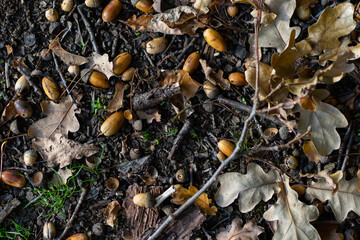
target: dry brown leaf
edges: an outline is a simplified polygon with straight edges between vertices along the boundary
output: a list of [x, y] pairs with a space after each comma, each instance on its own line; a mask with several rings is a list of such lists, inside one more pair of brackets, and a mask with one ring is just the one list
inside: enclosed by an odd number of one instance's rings
[[220, 229], [220, 232], [217, 234], [216, 239], [219, 240], [257, 240], [259, 235], [264, 232], [264, 228], [256, 225], [255, 221], [250, 221], [245, 224], [243, 228], [241, 225], [242, 225], [242, 221], [240, 218], [237, 218], [233, 219], [232, 224], [227, 227], [227, 229]]
[[12, 54], [13, 52], [13, 47], [10, 45], [5, 45], [7, 53], [8, 56]]
[[200, 14], [198, 15], [202, 14], [205, 14], [209, 12], [209, 8], [208, 8], [212, 2], [212, 0], [196, 0], [193, 6], [194, 6], [194, 9]]
[[49, 47], [63, 62], [69, 66], [72, 65], [77, 65], [79, 66], [88, 62], [88, 59], [84, 57], [77, 55], [71, 53], [67, 51], [62, 48], [60, 42], [57, 40], [52, 40], [49, 46]]
[[142, 15], [137, 18], [136, 14], [135, 14], [127, 20], [126, 21], [120, 20], [123, 23], [129, 26], [130, 27], [135, 31], [145, 31], [150, 30], [152, 29], [148, 27], [149, 22], [151, 21], [152, 17], [151, 15], [145, 14]]
[[309, 37], [305, 39], [309, 42], [313, 49], [311, 54], [316, 55], [320, 54], [324, 49], [331, 49], [339, 47], [340, 44], [339, 39], [341, 37], [349, 34], [355, 29], [356, 23], [353, 18], [354, 8], [353, 4], [349, 3], [343, 3], [334, 7], [328, 6], [321, 15], [316, 23], [309, 27], [308, 31]]
[[199, 88], [200, 88], [201, 84], [196, 81], [192, 79], [189, 73], [183, 70], [178, 70], [164, 79], [164, 85], [168, 85], [168, 84], [176, 82], [180, 83], [181, 94], [185, 96], [187, 98], [191, 98], [195, 95]]
[[100, 72], [106, 75], [108, 79], [113, 76], [114, 76], [113, 69], [113, 62], [111, 61], [109, 61], [109, 57], [108, 54], [104, 53], [106, 54], [101, 55], [95, 52], [94, 51], [92, 55], [89, 59], [88, 66], [88, 68], [99, 71]]
[[[28, 132], [29, 137], [36, 137], [45, 138], [49, 137], [54, 133], [61, 133], [67, 136], [69, 132], [74, 132], [79, 131], [80, 125], [75, 115], [76, 114], [80, 113], [80, 109], [75, 111], [70, 99], [66, 95], [60, 100], [59, 104], [55, 103], [52, 101], [45, 101], [40, 103], [43, 113], [48, 116], [37, 121], [29, 127]], [[79, 94], [77, 100], [82, 99]]]
[[300, 112], [300, 116], [298, 124], [298, 129], [299, 133], [303, 133], [307, 131], [308, 127], [311, 126], [311, 131], [308, 136], [313, 142], [316, 148], [320, 155], [325, 156], [329, 154], [334, 150], [339, 149], [341, 141], [340, 137], [335, 128], [342, 128], [346, 127], [348, 123], [344, 115], [336, 108], [328, 104], [320, 101], [329, 95], [328, 91], [324, 89], [318, 89], [312, 92], [312, 98], [316, 105], [316, 110], [312, 112], [313, 111], [308, 111], [302, 108], [298, 105], [295, 107], [294, 112]]
[[10, 120], [17, 115], [17, 112], [13, 101], [9, 101], [9, 102], [4, 109], [1, 116], [0, 120], [0, 124], [2, 123]]
[[69, 169], [59, 169], [53, 176], [51, 180], [51, 183], [58, 186], [65, 185], [67, 183], [67, 179], [71, 177], [72, 175], [72, 171]]
[[149, 124], [153, 122], [154, 119], [157, 122], [161, 122], [161, 116], [158, 109], [148, 109], [144, 111], [138, 111], [136, 112], [137, 116], [141, 119], [147, 120], [148, 125]]
[[338, 233], [336, 232], [338, 227], [339, 227], [339, 224], [323, 223], [321, 224], [316, 224], [315, 227], [319, 234], [322, 240], [344, 240], [344, 236], [342, 233]]
[[229, 80], [223, 78], [223, 71], [221, 70], [219, 70], [217, 74], [212, 68], [207, 65], [206, 60], [200, 59], [199, 61], [204, 72], [206, 79], [207, 80], [213, 84], [215, 85], [219, 85], [223, 90], [229, 90], [230, 88], [230, 84]]
[[331, 174], [330, 170], [326, 169], [317, 173], [314, 177], [317, 179], [325, 179], [326, 182], [333, 188], [334, 192], [337, 191], [338, 187], [338, 183], [343, 177], [343, 172], [340, 170], [332, 174]]
[[[348, 45], [351, 43], [350, 39], [347, 37], [345, 37], [341, 42], [339, 47], [324, 51], [324, 53], [320, 55], [318, 61], [321, 66], [324, 66], [327, 62], [328, 61], [335, 61], [337, 57], [337, 56], [346, 51], [349, 49]], [[351, 49], [351, 47], [349, 48]], [[355, 49], [354, 51], [356, 51]]]
[[98, 152], [99, 148], [92, 144], [82, 144], [69, 139], [64, 135], [60, 133], [56, 133], [53, 138], [36, 138], [32, 144], [35, 150], [38, 151], [41, 156], [47, 163], [47, 167], [54, 167], [60, 163], [60, 169], [70, 164], [73, 159], [80, 159], [84, 156], [88, 157]]
[[[270, 66], [262, 62], [259, 62], [259, 94], [260, 100], [263, 100], [270, 92], [271, 84], [270, 84], [273, 72], [274, 69]], [[255, 89], [256, 81], [256, 70], [255, 61], [252, 61], [248, 66], [247, 70], [245, 72], [245, 78], [248, 83]]]
[[[175, 204], [180, 205], [184, 204], [188, 199], [198, 192], [197, 188], [193, 186], [189, 186], [189, 188], [187, 189], [183, 187], [180, 186], [172, 196], [174, 198], [170, 201]], [[210, 215], [216, 215], [217, 209], [214, 205], [210, 207], [212, 200], [207, 197], [209, 196], [205, 193], [202, 193], [195, 201], [195, 202], [202, 210], [205, 214]]]
[[114, 112], [123, 107], [123, 99], [125, 88], [125, 84], [121, 82], [117, 82], [115, 85], [115, 92], [113, 97], [111, 101], [106, 108], [106, 111]]
[[322, 157], [318, 152], [315, 146], [311, 140], [309, 141], [304, 142], [303, 147], [303, 151], [304, 153], [307, 157], [309, 161], [309, 162], [313, 162], [317, 164], [319, 163]]
[[121, 208], [120, 204], [115, 200], [108, 204], [108, 205], [104, 213], [104, 214], [106, 225], [111, 226], [113, 229], [114, 225], [114, 222], [119, 214], [119, 212]]

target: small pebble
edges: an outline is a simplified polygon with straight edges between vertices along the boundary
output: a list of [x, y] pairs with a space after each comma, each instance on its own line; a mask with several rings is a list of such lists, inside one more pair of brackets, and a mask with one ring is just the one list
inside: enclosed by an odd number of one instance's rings
[[142, 120], [139, 119], [139, 120], [134, 121], [134, 129], [137, 131], [142, 131], [143, 125], [142, 124]]
[[287, 127], [286, 126], [282, 126], [279, 130], [279, 134], [281, 139], [283, 140], [287, 140], [289, 135], [289, 132]]

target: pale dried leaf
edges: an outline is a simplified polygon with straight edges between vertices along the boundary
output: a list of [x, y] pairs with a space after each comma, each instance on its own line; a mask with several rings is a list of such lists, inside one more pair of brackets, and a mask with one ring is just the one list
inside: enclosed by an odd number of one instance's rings
[[[320, 65], [324, 66], [327, 62], [328, 61], [335, 61], [338, 55], [348, 50], [349, 48], [348, 46], [351, 42], [349, 38], [347, 37], [345, 37], [341, 42], [339, 47], [331, 49], [327, 51], [324, 51], [324, 53], [320, 55], [318, 61]], [[350, 48], [351, 50], [351, 47]]]
[[138, 111], [136, 112], [137, 116], [141, 119], [147, 120], [148, 125], [149, 124], [153, 122], [154, 119], [157, 122], [161, 122], [161, 116], [158, 109], [148, 109], [144, 111]]
[[[270, 93], [271, 89], [271, 85], [270, 83], [272, 74], [274, 69], [270, 66], [262, 62], [259, 62], [259, 94], [260, 100], [262, 100]], [[255, 61], [252, 61], [249, 65], [247, 70], [245, 72], [245, 78], [248, 83], [255, 89], [256, 81], [256, 70]]]
[[189, 73], [183, 70], [178, 70], [164, 79], [164, 85], [168, 85], [168, 84], [176, 82], [180, 83], [181, 94], [185, 96], [186, 98], [190, 98], [194, 96], [200, 87], [202, 85], [196, 81], [192, 79]]
[[58, 186], [65, 185], [67, 183], [67, 179], [71, 177], [72, 175], [72, 171], [69, 169], [59, 169], [53, 176], [51, 180], [51, 183]]
[[9, 102], [4, 109], [1, 116], [0, 120], [0, 124], [2, 123], [10, 120], [17, 115], [17, 112], [13, 101], [9, 101]]
[[312, 55], [316, 55], [321, 53], [325, 49], [331, 49], [336, 48], [340, 45], [339, 38], [343, 36], [347, 35], [353, 31], [356, 25], [356, 23], [353, 18], [354, 8], [353, 4], [349, 3], [343, 3], [334, 7], [328, 6], [321, 15], [316, 23], [309, 27], [308, 32], [310, 36], [306, 39], [310, 44], [313, 48]]
[[120, 204], [115, 200], [108, 204], [108, 205], [104, 213], [104, 214], [106, 225], [111, 226], [112, 228], [114, 227], [114, 223], [116, 219], [116, 218], [119, 214], [119, 212], [121, 208]]
[[258, 240], [258, 235], [259, 235], [264, 232], [264, 228], [256, 225], [255, 221], [250, 221], [245, 224], [244, 227], [241, 227], [243, 221], [239, 218], [234, 218], [230, 227], [232, 228], [228, 229], [221, 229], [219, 233], [217, 234], [216, 239], [219, 240]]
[[212, 0], [196, 0], [194, 4], [194, 9], [200, 14], [205, 14], [209, 12], [209, 8], [208, 8], [212, 2]]
[[277, 240], [279, 239], [284, 240], [292, 240], [296, 239], [300, 240], [320, 240], [320, 237], [316, 230], [309, 222], [316, 220], [319, 214], [319, 213], [316, 207], [311, 205], [307, 205], [302, 202], [298, 200], [298, 194], [290, 187], [289, 182], [289, 178], [284, 175], [284, 182], [279, 182], [279, 186], [281, 190], [278, 195], [278, 199], [276, 203], [270, 209], [265, 212], [263, 216], [265, 220], [270, 221], [278, 221], [278, 226], [276, 231], [272, 239]]
[[125, 84], [121, 82], [117, 82], [115, 85], [115, 92], [113, 97], [111, 101], [106, 108], [106, 111], [114, 112], [123, 107], [123, 100], [125, 88]]
[[326, 169], [317, 173], [314, 177], [317, 179], [323, 179], [332, 187], [334, 191], [337, 191], [338, 187], [338, 183], [343, 177], [343, 172], [340, 170], [332, 174], [331, 173], [328, 169]]
[[298, 129], [299, 133], [303, 133], [307, 131], [308, 127], [311, 126], [311, 131], [308, 137], [312, 140], [314, 144], [320, 155], [325, 156], [329, 154], [334, 150], [339, 149], [341, 141], [339, 134], [337, 133], [336, 128], [342, 128], [346, 127], [348, 123], [344, 115], [336, 108], [328, 104], [320, 101], [325, 98], [325, 96], [329, 94], [326, 89], [318, 89], [313, 92], [312, 98], [316, 105], [316, 110], [312, 112], [312, 111], [305, 110], [298, 105], [295, 107], [294, 112], [300, 112], [300, 117], [298, 125]]
[[310, 186], [306, 190], [307, 193], [318, 199], [323, 202], [328, 201], [335, 216], [338, 222], [342, 222], [346, 219], [347, 215], [350, 211], [354, 211], [356, 214], [360, 215], [360, 193], [356, 189], [356, 183], [359, 181], [358, 178], [354, 178], [347, 182], [344, 176], [338, 183], [338, 189], [335, 193], [333, 187], [329, 185], [327, 181], [323, 179], [316, 182], [312, 182]]
[[89, 59], [88, 68], [99, 71], [100, 72], [106, 75], [108, 79], [116, 74], [113, 73], [113, 62], [111, 61], [109, 61], [109, 57], [107, 53], [106, 53], [102, 55], [95, 52], [93, 52], [91, 57]]
[[73, 159], [80, 159], [85, 156], [88, 157], [98, 152], [99, 148], [92, 144], [82, 144], [69, 139], [64, 135], [60, 133], [56, 133], [53, 138], [36, 138], [32, 144], [35, 150], [38, 151], [41, 156], [47, 163], [47, 167], [54, 167], [60, 163], [60, 169], [70, 164]]
[[351, 59], [349, 60], [354, 60], [360, 58], [360, 43], [355, 46], [349, 47], [350, 50], [354, 53], [354, 57]]
[[[79, 131], [80, 125], [75, 115], [76, 114], [80, 113], [80, 109], [75, 111], [71, 101], [68, 96], [63, 96], [58, 104], [52, 101], [45, 101], [40, 103], [42, 110], [43, 114], [48, 116], [37, 121], [29, 127], [28, 132], [29, 137], [36, 137], [45, 138], [49, 137], [54, 133], [61, 133], [67, 136], [69, 132], [74, 132]], [[81, 96], [79, 94], [77, 100], [80, 100]]]
[[305, 155], [306, 155], [309, 161], [309, 162], [313, 162], [317, 164], [319, 163], [322, 157], [318, 152], [313, 142], [314, 141], [310, 141], [312, 140], [304, 142], [303, 147], [303, 151]]
[[276, 183], [280, 178], [279, 174], [275, 170], [271, 170], [267, 173], [264, 172], [262, 168], [258, 165], [254, 163], [249, 163], [247, 169], [247, 174], [242, 174], [234, 172], [226, 173], [218, 177], [218, 180], [221, 186], [220, 187], [214, 198], [217, 204], [221, 207], [226, 207], [230, 205], [238, 197], [240, 211], [244, 213], [252, 210], [261, 200], [268, 201], [272, 197], [274, 193], [279, 191], [279, 188]]
[[84, 57], [77, 55], [71, 53], [67, 51], [62, 48], [60, 42], [57, 40], [52, 40], [49, 46], [49, 47], [63, 62], [69, 66], [72, 65], [77, 65], [79, 66], [88, 62], [88, 59]]
[[217, 74], [212, 68], [207, 65], [206, 60], [200, 59], [199, 61], [204, 72], [206, 80], [207, 80], [213, 84], [215, 85], [219, 85], [223, 90], [229, 90], [230, 88], [230, 84], [229, 80], [223, 78], [223, 71], [221, 70], [219, 70]]

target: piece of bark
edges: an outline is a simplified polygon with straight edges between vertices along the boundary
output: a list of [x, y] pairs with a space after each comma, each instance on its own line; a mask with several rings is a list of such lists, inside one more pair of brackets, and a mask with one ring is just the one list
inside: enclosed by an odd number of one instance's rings
[[1, 210], [0, 215], [0, 224], [2, 223], [11, 212], [21, 204], [21, 203], [17, 198], [13, 198], [15, 199], [12, 199], [8, 205], [4, 207], [5, 208]]
[[140, 237], [146, 230], [150, 228], [154, 228], [157, 224], [159, 220], [159, 210], [156, 208], [146, 208], [137, 206], [133, 202], [133, 198], [136, 194], [149, 192], [151, 194], [155, 197], [159, 195], [162, 191], [162, 187], [158, 186], [152, 187], [145, 186], [141, 187], [136, 184], [132, 184], [134, 185], [129, 186], [126, 192], [126, 197], [123, 202], [122, 206], [125, 211], [125, 213], [127, 220], [127, 225], [131, 228], [124, 232], [124, 238], [137, 240], [141, 238]]
[[174, 83], [160, 87], [154, 89], [149, 92], [135, 96], [133, 100], [133, 109], [137, 111], [151, 107], [161, 103], [163, 101], [171, 97], [176, 94], [178, 94], [181, 92], [180, 85], [178, 82]]
[[191, 128], [191, 124], [190, 121], [186, 120], [182, 128], [177, 136], [173, 142], [173, 145], [169, 154], [167, 158], [169, 160], [171, 160], [173, 157], [175, 153], [175, 152], [180, 145], [182, 141]]

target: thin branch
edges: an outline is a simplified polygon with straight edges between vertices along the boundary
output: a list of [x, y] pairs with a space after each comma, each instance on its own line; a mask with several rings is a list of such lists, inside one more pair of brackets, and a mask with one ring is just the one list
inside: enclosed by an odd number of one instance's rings
[[91, 43], [92, 43], [93, 49], [95, 52], [100, 54], [100, 49], [96, 41], [96, 39], [93, 29], [92, 31], [92, 27], [87, 18], [83, 12], [83, 10], [84, 4], [82, 4], [77, 7], [77, 10], [79, 13], [89, 34]]
[[172, 159], [174, 155], [176, 150], [179, 146], [182, 141], [191, 128], [191, 124], [190, 121], [186, 120], [184, 124], [179, 133], [173, 142], [173, 145], [169, 154], [167, 158], [169, 160], [171, 160]]

